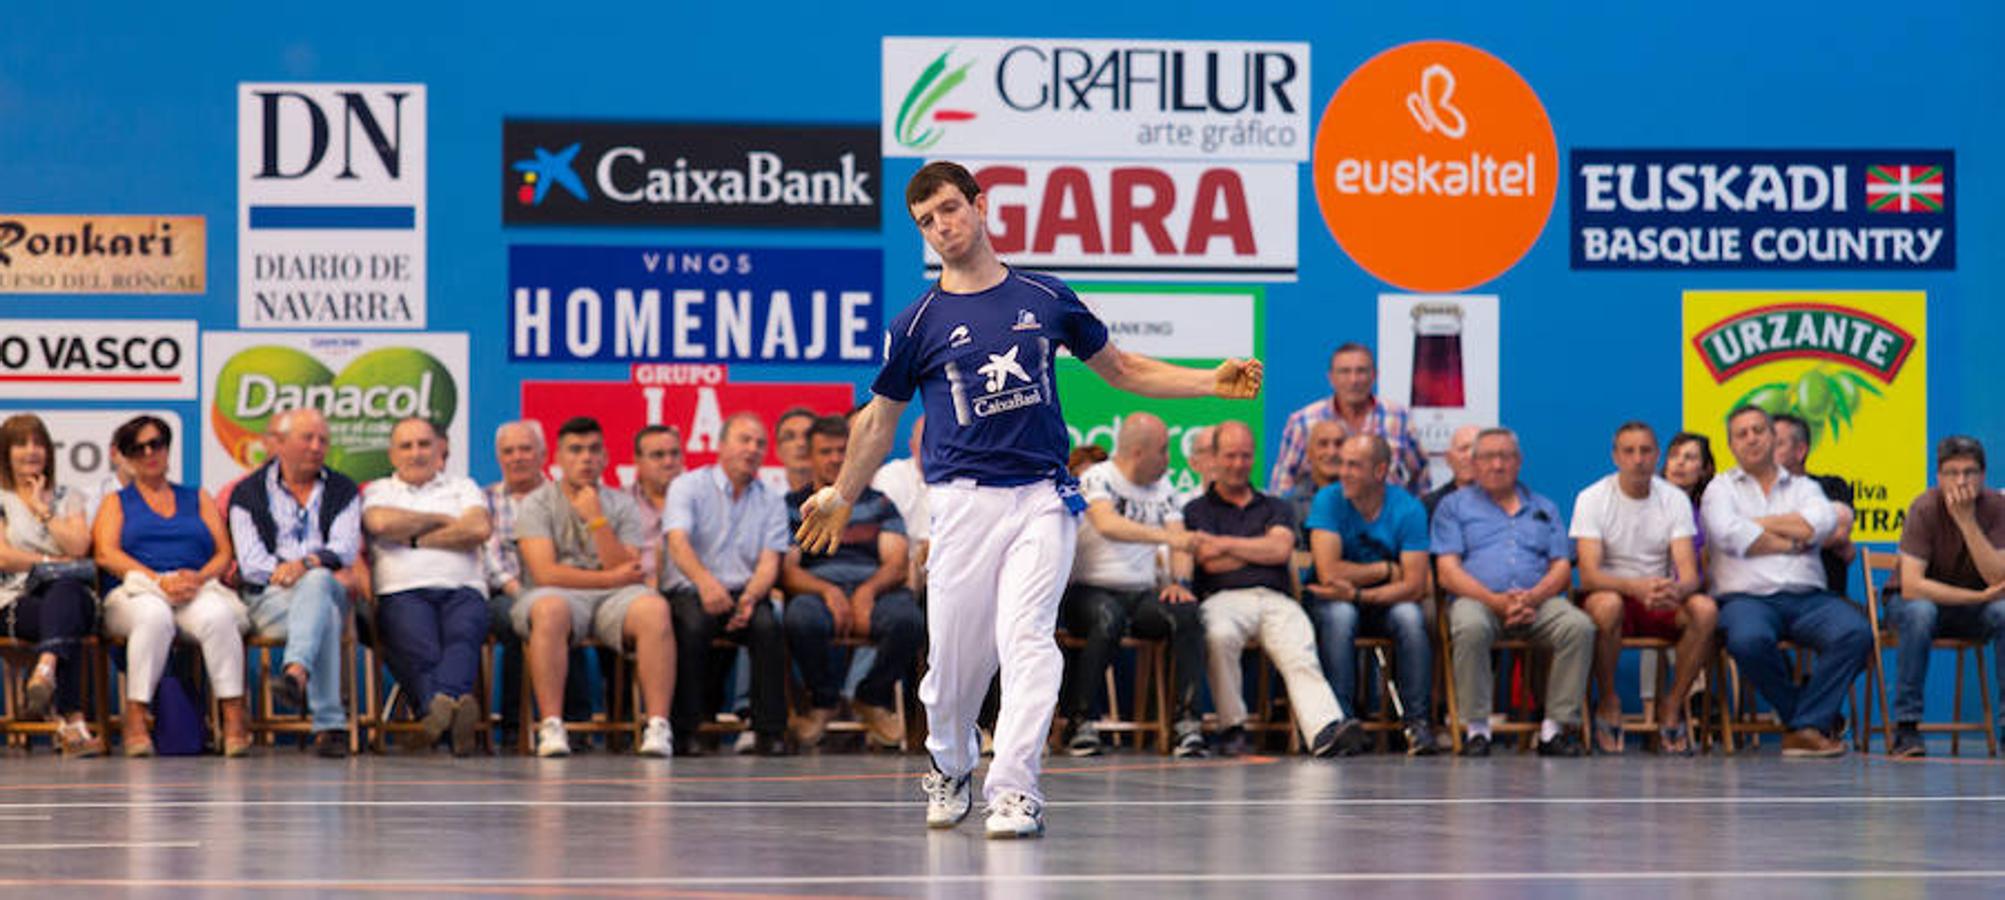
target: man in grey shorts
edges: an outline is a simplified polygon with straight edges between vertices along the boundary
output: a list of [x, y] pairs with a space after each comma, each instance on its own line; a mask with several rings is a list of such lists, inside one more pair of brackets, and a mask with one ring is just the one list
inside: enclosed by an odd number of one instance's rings
[[542, 486], [523, 500], [515, 528], [526, 588], [511, 611], [514, 627], [525, 639], [536, 704], [543, 715], [535, 747], [539, 757], [565, 756], [570, 750], [561, 710], [571, 643], [589, 635], [617, 654], [630, 638], [635, 644], [635, 676], [639, 681], [647, 719], [639, 754], [668, 757], [674, 744], [666, 714], [673, 691], [676, 652], [667, 603], [646, 581], [637, 548], [652, 539], [631, 496], [605, 487], [601, 480], [607, 461], [602, 429], [595, 420], [581, 416], [565, 422], [558, 430], [556, 461], [562, 478]]

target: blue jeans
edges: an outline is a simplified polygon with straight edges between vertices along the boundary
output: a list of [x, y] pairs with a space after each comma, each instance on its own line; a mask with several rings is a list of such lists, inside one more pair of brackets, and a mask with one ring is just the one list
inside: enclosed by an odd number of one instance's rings
[[341, 694], [341, 645], [347, 600], [345, 588], [324, 568], [312, 568], [290, 587], [259, 590], [247, 595], [248, 610], [256, 635], [285, 639], [282, 668], [297, 664], [307, 671], [308, 708], [315, 731], [344, 729], [347, 722]]
[[1906, 598], [1897, 593], [1889, 593], [1883, 597], [1891, 624], [1897, 629], [1899, 641], [1892, 716], [1897, 723], [1919, 723], [1924, 716], [1924, 688], [1934, 639], [1938, 637], [1973, 638], [1992, 641], [1995, 660], [2005, 666], [2005, 599], [1985, 604], [1967, 604], [1943, 606], [1931, 601]]
[[1354, 641], [1358, 636], [1389, 637], [1395, 642], [1396, 662], [1395, 681], [1406, 722], [1426, 721], [1431, 701], [1432, 650], [1423, 603], [1413, 602], [1357, 605], [1351, 602], [1312, 598], [1305, 602], [1315, 628], [1320, 662], [1330, 686], [1349, 715], [1359, 708], [1356, 702], [1357, 659]]
[[[911, 683], [920, 646], [925, 638], [924, 618], [911, 593], [901, 589], [878, 595], [872, 608], [868, 632], [877, 652], [868, 673], [857, 686], [855, 695], [857, 702], [890, 709], [895, 703], [895, 685], [902, 679]], [[822, 596], [809, 594], [792, 597], [785, 605], [783, 621], [789, 651], [815, 706], [826, 709], [839, 705], [844, 676], [840, 662], [847, 656], [833, 647], [834, 621]], [[854, 591], [854, 585], [838, 585], [846, 591]]]
[[422, 588], [382, 595], [379, 599], [378, 627], [387, 662], [403, 686], [413, 708], [422, 714], [436, 694], [455, 699], [473, 692], [477, 678], [480, 651], [490, 627], [488, 603], [478, 589]]
[[[1725, 649], [1790, 730], [1813, 728], [1823, 730], [1835, 726], [1842, 705], [1871, 652], [1872, 638], [1867, 619], [1854, 603], [1820, 590], [1766, 595], [1726, 594], [1719, 597], [1719, 626], [1725, 636]], [[1799, 689], [1792, 679], [1791, 667], [1777, 644], [1784, 638], [1815, 651], [1814, 667], [1808, 684]]]

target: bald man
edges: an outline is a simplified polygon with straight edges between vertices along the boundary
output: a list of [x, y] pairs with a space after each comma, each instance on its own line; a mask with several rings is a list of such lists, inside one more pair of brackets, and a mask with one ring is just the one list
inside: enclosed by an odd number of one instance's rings
[[1146, 413], [1132, 413], [1121, 424], [1113, 457], [1086, 469], [1080, 477], [1089, 528], [1081, 528], [1071, 576], [1061, 604], [1061, 617], [1068, 631], [1087, 644], [1070, 662], [1061, 690], [1060, 713], [1068, 719], [1064, 743], [1073, 756], [1095, 756], [1103, 749], [1091, 717], [1103, 674], [1129, 628], [1139, 637], [1169, 640], [1176, 660], [1175, 753], [1180, 758], [1203, 757], [1207, 750], [1195, 701], [1204, 664], [1203, 626], [1187, 580], [1172, 578], [1159, 547], [1191, 552], [1199, 537], [1183, 530], [1178, 494], [1167, 476], [1168, 432], [1161, 419]]
[[350, 749], [341, 689], [341, 641], [361, 538], [361, 493], [353, 480], [324, 466], [330, 433], [324, 415], [311, 408], [296, 408], [272, 417], [266, 437], [272, 459], [239, 482], [228, 497], [229, 524], [244, 596], [255, 634], [285, 639], [284, 659], [275, 690], [283, 703], [311, 714], [315, 753], [328, 758], [345, 757]]
[[1310, 426], [1307, 451], [1309, 470], [1307, 479], [1297, 481], [1279, 496], [1289, 503], [1298, 525], [1296, 551], [1310, 550], [1309, 531], [1306, 525], [1316, 497], [1319, 491], [1338, 482], [1340, 467], [1340, 448], [1347, 437], [1343, 426], [1334, 419], [1317, 421]]
[[1451, 479], [1424, 494], [1420, 500], [1430, 517], [1443, 498], [1473, 482], [1475, 478], [1474, 447], [1477, 437], [1483, 429], [1480, 425], [1466, 424], [1453, 431], [1445, 457], [1451, 471]]

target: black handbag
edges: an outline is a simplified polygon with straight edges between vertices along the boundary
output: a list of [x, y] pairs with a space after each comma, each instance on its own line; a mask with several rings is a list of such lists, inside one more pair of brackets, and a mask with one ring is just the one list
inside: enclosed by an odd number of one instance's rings
[[74, 580], [79, 582], [87, 589], [93, 590], [97, 587], [98, 571], [95, 561], [80, 559], [76, 560], [37, 562], [30, 568], [24, 584], [24, 592], [34, 593], [47, 585], [63, 580]]

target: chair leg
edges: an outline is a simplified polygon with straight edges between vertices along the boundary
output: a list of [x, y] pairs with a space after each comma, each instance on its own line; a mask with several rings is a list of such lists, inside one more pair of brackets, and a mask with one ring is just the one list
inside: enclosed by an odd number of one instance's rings
[[1987, 749], [1988, 755], [1995, 758], [1998, 754], [1997, 727], [1993, 696], [1984, 656], [1983, 648], [1975, 650], [1975, 656], [1978, 681], [1978, 688], [1982, 701]]
[[532, 667], [525, 648], [524, 659], [520, 675], [520, 696], [518, 720], [518, 752], [524, 755], [532, 754], [532, 732], [537, 724], [534, 719], [534, 690]]
[[[1952, 725], [1962, 725], [1963, 698], [1966, 664], [1966, 649], [1959, 648], [1956, 652], [1956, 678], [1953, 692]], [[1952, 745], [1952, 756], [1960, 756], [1960, 747], [1961, 729], [1951, 731]]]

